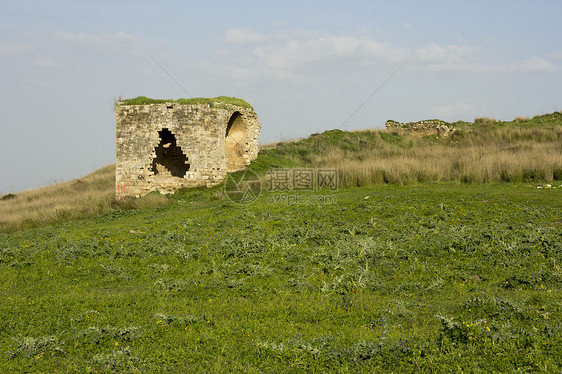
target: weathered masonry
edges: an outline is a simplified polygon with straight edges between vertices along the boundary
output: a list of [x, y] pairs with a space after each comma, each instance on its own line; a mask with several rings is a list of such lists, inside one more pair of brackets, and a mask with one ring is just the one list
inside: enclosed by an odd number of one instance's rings
[[158, 189], [161, 193], [170, 193], [184, 187], [211, 186], [222, 182], [227, 173], [245, 168], [258, 154], [258, 138], [261, 127], [256, 114], [250, 105], [239, 99], [221, 97], [214, 99], [182, 99], [175, 101], [155, 100], [142, 98], [121, 101], [116, 108], [116, 197], [141, 196]]
[[402, 131], [409, 132], [413, 134], [421, 136], [432, 135], [437, 135], [446, 138], [450, 137], [456, 130], [449, 124], [443, 121], [439, 120], [429, 120], [413, 122], [403, 123], [398, 122], [390, 120], [386, 122], [385, 127], [387, 131]]

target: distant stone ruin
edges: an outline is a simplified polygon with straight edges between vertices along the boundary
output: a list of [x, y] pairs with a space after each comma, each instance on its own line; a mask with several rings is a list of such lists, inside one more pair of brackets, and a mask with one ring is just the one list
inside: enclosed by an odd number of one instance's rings
[[134, 196], [139, 197], [156, 190], [162, 193], [171, 193], [184, 187], [211, 186], [222, 182], [227, 173], [243, 169], [257, 157], [259, 132], [261, 128], [258, 118], [251, 106], [242, 100], [229, 98], [205, 99], [193, 99], [170, 101], [146, 99], [147, 104], [138, 98], [120, 102], [116, 108], [116, 197]]
[[402, 123], [390, 120], [386, 122], [385, 127], [387, 131], [405, 131], [410, 132], [416, 135], [422, 136], [429, 135], [435, 135], [446, 138], [451, 136], [456, 130], [446, 122], [439, 120], [427, 120], [414, 122]]

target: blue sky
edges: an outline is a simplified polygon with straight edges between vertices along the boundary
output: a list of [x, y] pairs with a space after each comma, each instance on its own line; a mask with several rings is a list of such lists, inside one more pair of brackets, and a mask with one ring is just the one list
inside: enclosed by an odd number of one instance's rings
[[[519, 116], [531, 116], [562, 109], [562, 27], [562, 2], [556, 0], [522, 1], [255, 1], [48, 1], [0, 1], [0, 98], [1, 154], [0, 195], [79, 177], [115, 161], [115, 117], [112, 107], [113, 97], [181, 98], [190, 95], [196, 97], [234, 96], [244, 98], [254, 106], [262, 124], [261, 143], [297, 138], [335, 128], [350, 129], [383, 128], [386, 120], [410, 121], [431, 118], [453, 121], [485, 116], [506, 120]], [[409, 58], [408, 63], [344, 125], [345, 121]], [[154, 57], [183, 87], [179, 87], [150, 57]]]

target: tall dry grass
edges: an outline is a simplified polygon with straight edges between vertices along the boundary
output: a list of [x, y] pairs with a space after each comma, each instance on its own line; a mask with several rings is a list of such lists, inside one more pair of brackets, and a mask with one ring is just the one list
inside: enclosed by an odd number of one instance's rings
[[407, 133], [397, 134], [389, 140], [388, 133], [381, 131], [375, 136], [371, 136], [368, 146], [352, 152], [354, 142], [359, 143], [363, 141], [361, 136], [346, 137], [347, 147], [343, 148], [337, 143], [314, 154], [309, 160], [312, 167], [325, 168], [338, 168], [342, 187], [362, 186], [379, 183], [389, 183], [402, 184], [416, 182], [456, 181], [472, 183], [504, 182], [551, 182], [562, 179], [562, 127], [550, 128], [504, 128], [478, 129], [461, 137], [454, 138], [450, 140], [433, 137], [420, 137]]
[[81, 178], [38, 189], [30, 190], [7, 196], [0, 200], [0, 232], [12, 231], [40, 225], [91, 216], [109, 210], [114, 202], [115, 170], [115, 165], [109, 165]]
[[60, 222], [88, 217], [103, 213], [113, 209], [149, 209], [170, 204], [170, 200], [165, 196], [158, 193], [152, 193], [140, 198], [130, 198], [115, 200], [115, 164], [111, 164], [81, 178], [37, 189], [25, 191], [15, 194], [9, 194], [0, 198], [0, 232], [9, 232]]

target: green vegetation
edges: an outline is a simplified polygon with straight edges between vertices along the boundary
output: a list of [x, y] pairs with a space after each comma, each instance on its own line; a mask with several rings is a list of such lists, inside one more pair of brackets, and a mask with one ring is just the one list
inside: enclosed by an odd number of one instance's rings
[[[511, 121], [503, 121], [492, 118], [482, 117], [475, 118], [473, 123], [469, 122], [461, 121], [450, 123], [437, 119], [430, 119], [422, 121], [414, 121], [417, 122], [439, 122], [452, 128], [470, 131], [475, 128], [482, 126], [496, 126], [500, 127], [505, 126], [515, 127], [519, 125], [526, 127], [546, 127], [559, 126], [562, 122], [562, 112], [553, 112], [555, 113], [541, 115], [537, 115], [532, 118], [521, 116], [517, 117]], [[400, 123], [393, 120], [388, 120], [387, 122], [396, 123]]]
[[162, 103], [171, 102], [187, 105], [192, 104], [207, 104], [212, 106], [218, 104], [229, 104], [234, 105], [245, 108], [252, 108], [250, 104], [244, 100], [239, 98], [231, 97], [221, 96], [214, 98], [183, 98], [175, 100], [169, 99], [154, 99], [148, 98], [144, 96], [140, 96], [135, 98], [121, 100], [118, 105], [137, 105], [158, 104]]
[[333, 191], [303, 192], [297, 194], [309, 202], [321, 195], [335, 197], [331, 204], [289, 204], [272, 193], [263, 193], [254, 203], [239, 207], [204, 189], [181, 191], [173, 204], [157, 208], [111, 211], [91, 218], [38, 229], [0, 235], [0, 332], [0, 372], [88, 373], [133, 372], [346, 372], [351, 373], [432, 371], [437, 372], [559, 372], [562, 368], [562, 230], [560, 189], [533, 189], [521, 184], [439, 184], [381, 185]]
[[[193, 372], [338, 372], [349, 373], [394, 372], [558, 372], [562, 370], [562, 236], [560, 181], [562, 177], [562, 119], [557, 113], [505, 123], [460, 124], [452, 139], [375, 131], [346, 132], [335, 129], [297, 141], [266, 146], [250, 167], [263, 177], [272, 168], [311, 167], [340, 169], [340, 189], [278, 193], [264, 191], [252, 204], [235, 205], [226, 198], [221, 187], [183, 190], [167, 197], [154, 192], [140, 199], [113, 202], [113, 164], [83, 178], [42, 189], [5, 195], [0, 200], [0, 301], [0, 372], [74, 373]], [[553, 188], [535, 188], [550, 181]]]
[[453, 125], [470, 125], [474, 127], [483, 126], [508, 127], [543, 127], [550, 128], [562, 125], [562, 112], [554, 112], [549, 114], [537, 115], [531, 118], [519, 116], [511, 121], [502, 121], [491, 118], [483, 117], [476, 118], [473, 124], [460, 121], [452, 124]]

